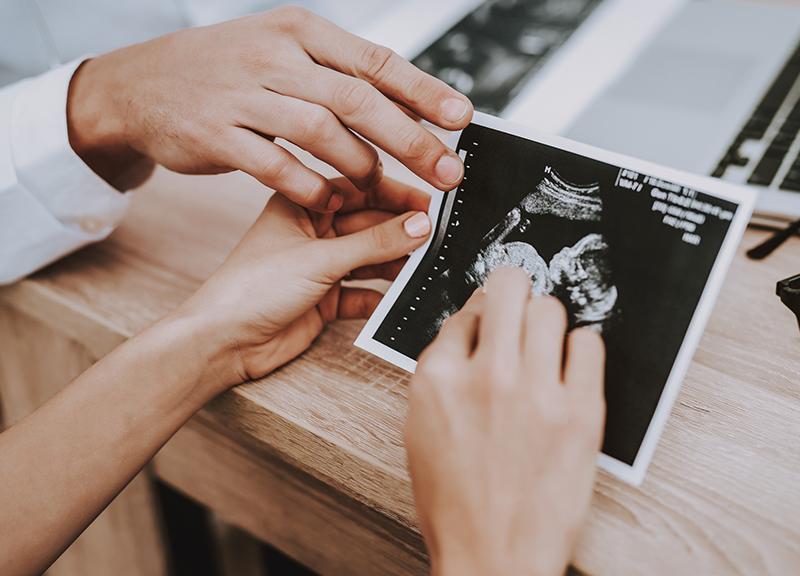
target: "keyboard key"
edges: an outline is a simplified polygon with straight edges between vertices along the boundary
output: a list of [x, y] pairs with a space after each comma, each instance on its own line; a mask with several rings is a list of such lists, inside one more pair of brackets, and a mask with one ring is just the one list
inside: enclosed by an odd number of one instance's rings
[[783, 190], [796, 192], [800, 192], [800, 178], [793, 180], [791, 180], [787, 177], [780, 186], [780, 189]]
[[748, 180], [748, 183], [757, 185], [770, 186], [782, 163], [783, 156], [767, 155], [765, 154]]

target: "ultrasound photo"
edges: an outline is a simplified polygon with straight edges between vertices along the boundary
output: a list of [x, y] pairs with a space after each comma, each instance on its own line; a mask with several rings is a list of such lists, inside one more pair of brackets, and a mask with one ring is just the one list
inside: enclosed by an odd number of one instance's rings
[[455, 25], [413, 60], [415, 65], [470, 97], [477, 110], [497, 114], [506, 107], [520, 89], [583, 22], [601, 0], [487, 0]]
[[436, 335], [444, 319], [456, 312], [496, 267], [515, 266], [524, 269], [530, 277], [532, 293], [555, 295], [567, 307], [570, 327], [587, 326], [601, 333], [607, 345], [606, 390], [608, 418], [603, 452], [628, 466], [633, 464], [739, 204], [684, 186], [474, 123], [462, 132], [455, 148], [466, 164], [463, 184], [443, 197], [433, 238], [399, 294], [372, 333], [372, 339], [414, 361]]

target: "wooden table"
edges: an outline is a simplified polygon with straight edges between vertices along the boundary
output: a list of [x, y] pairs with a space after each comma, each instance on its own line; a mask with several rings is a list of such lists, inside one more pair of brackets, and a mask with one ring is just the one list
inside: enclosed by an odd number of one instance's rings
[[[135, 482], [89, 530], [62, 562], [92, 567], [94, 573], [111, 573], [124, 564], [128, 573], [156, 574], [166, 570], [147, 481], [153, 474], [253, 534], [323, 574], [425, 574], [426, 555], [417, 529], [401, 434], [406, 403], [407, 375], [351, 346], [360, 323], [344, 322], [332, 326], [304, 356], [263, 380], [238, 387], [215, 400], [176, 435]], [[797, 573], [800, 569], [800, 335], [795, 320], [774, 295], [775, 281], [800, 270], [800, 239], [794, 239], [763, 263], [746, 260], [741, 252], [766, 234], [748, 231], [694, 360], [642, 488], [634, 489], [601, 472], [595, 491], [592, 512], [573, 562], [582, 571], [595, 574], [648, 574]], [[108, 241], [81, 251], [23, 282], [0, 291], [0, 392], [8, 424], [35, 407], [89, 364], [178, 305], [216, 268], [259, 212], [267, 194], [243, 174], [214, 177], [184, 177], [160, 171], [136, 196], [129, 217]], [[106, 550], [109, 539], [135, 526], [115, 542], [113, 555]]]

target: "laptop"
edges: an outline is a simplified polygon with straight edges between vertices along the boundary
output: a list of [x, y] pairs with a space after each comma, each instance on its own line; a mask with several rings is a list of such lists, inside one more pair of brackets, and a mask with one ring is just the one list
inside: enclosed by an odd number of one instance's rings
[[414, 0], [402, 4], [360, 33], [388, 46], [471, 97], [477, 108], [527, 126], [661, 164], [758, 188], [756, 211], [763, 219], [777, 223], [800, 215], [800, 3], [760, 0], [456, 0], [440, 3]]

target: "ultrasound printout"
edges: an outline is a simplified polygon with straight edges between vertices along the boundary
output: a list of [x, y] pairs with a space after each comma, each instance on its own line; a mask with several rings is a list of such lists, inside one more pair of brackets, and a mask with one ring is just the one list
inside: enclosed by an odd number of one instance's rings
[[444, 195], [430, 243], [399, 294], [374, 328], [371, 339], [414, 361], [436, 335], [444, 319], [457, 311], [494, 268], [501, 266], [520, 266], [531, 277], [533, 293], [557, 296], [567, 308], [570, 327], [587, 326], [601, 333], [607, 346], [606, 390], [607, 420], [603, 453], [632, 467], [739, 205], [736, 201], [701, 192], [683, 185], [474, 123], [462, 132], [455, 148], [466, 164], [465, 179], [457, 189]]

